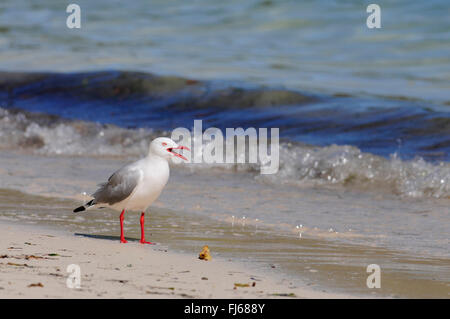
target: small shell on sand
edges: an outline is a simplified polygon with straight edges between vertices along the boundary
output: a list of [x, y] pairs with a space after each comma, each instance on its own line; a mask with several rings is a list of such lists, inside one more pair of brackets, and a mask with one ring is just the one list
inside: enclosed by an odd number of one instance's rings
[[212, 257], [211, 257], [209, 248], [206, 244], [202, 249], [201, 253], [199, 255], [199, 259], [207, 261], [212, 259]]

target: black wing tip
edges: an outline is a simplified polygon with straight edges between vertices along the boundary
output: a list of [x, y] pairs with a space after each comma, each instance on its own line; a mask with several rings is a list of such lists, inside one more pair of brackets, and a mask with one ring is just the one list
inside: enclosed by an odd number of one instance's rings
[[73, 210], [74, 213], [81, 212], [81, 211], [85, 211], [87, 207], [89, 207], [96, 204], [94, 201], [94, 199], [91, 200], [84, 205], [77, 208]]
[[81, 212], [81, 211], [85, 211], [87, 209], [83, 206], [81, 206], [73, 210], [74, 213]]

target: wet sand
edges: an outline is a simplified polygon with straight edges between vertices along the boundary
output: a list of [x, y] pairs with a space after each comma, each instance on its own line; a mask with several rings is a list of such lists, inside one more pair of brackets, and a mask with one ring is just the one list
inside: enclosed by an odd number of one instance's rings
[[[0, 298], [324, 298], [349, 297], [344, 295], [317, 292], [293, 286], [288, 280], [276, 279], [265, 274], [250, 271], [238, 264], [215, 258], [209, 261], [198, 260], [198, 256], [174, 253], [157, 245], [143, 245], [133, 242], [121, 245], [117, 240], [81, 237], [32, 226], [21, 226], [2, 222], [0, 226], [1, 253], [0, 258]], [[66, 268], [73, 263], [80, 267], [80, 288], [69, 288], [66, 283], [70, 274]]]

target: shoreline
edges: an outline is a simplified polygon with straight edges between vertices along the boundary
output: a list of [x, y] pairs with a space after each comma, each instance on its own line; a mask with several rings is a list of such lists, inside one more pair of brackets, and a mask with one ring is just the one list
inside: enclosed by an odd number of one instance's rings
[[[428, 225], [434, 229], [445, 228], [448, 208], [443, 201], [398, 200], [380, 195], [372, 198], [346, 192], [304, 187], [300, 189], [279, 188], [273, 189], [241, 174], [222, 174], [217, 180], [218, 172], [185, 169], [173, 169], [170, 182], [157, 202], [150, 209], [149, 238], [195, 261], [204, 244], [211, 248], [214, 261], [220, 260], [238, 262], [245, 269], [252, 269], [266, 274], [269, 278], [284, 279], [308, 290], [331, 293], [372, 298], [423, 298], [433, 297], [440, 298], [448, 296], [447, 253], [440, 253], [447, 239], [442, 236], [423, 237], [420, 241], [415, 237], [413, 252], [397, 237], [388, 236], [389, 225], [379, 223], [380, 213], [404, 229], [417, 233], [417, 224]], [[0, 222], [12, 222], [20, 228], [22, 223], [64, 231], [63, 238], [68, 234], [81, 233], [93, 240], [117, 238], [117, 214], [107, 209], [85, 214], [73, 214], [72, 209], [86, 200], [81, 192], [94, 189], [96, 182], [108, 177], [111, 172], [127, 160], [117, 159], [35, 155], [6, 151], [0, 159]], [[383, 288], [375, 291], [366, 287], [367, 264], [380, 264], [383, 270]], [[139, 216], [131, 212], [125, 217], [125, 236], [139, 238]], [[301, 238], [295, 228], [295, 221], [288, 216], [298, 216], [304, 226]], [[366, 225], [378, 228], [376, 234], [364, 232]], [[245, 189], [246, 201], [240, 200]], [[331, 233], [327, 228], [331, 226], [337, 231]], [[246, 219], [245, 228], [242, 217], [245, 213]], [[380, 212], [380, 202], [385, 209]], [[403, 217], [408, 217], [406, 225]]]
[[[1, 256], [0, 261], [0, 298], [225, 298], [352, 298], [348, 295], [320, 292], [295, 286], [288, 280], [278, 274], [272, 275], [251, 270], [237, 262], [216, 258], [212, 252], [213, 259], [209, 261], [198, 260], [198, 255], [190, 255], [171, 251], [160, 245], [141, 245], [132, 241], [125, 245], [110, 239], [97, 239], [70, 235], [66, 232], [49, 229], [39, 226], [19, 225], [2, 221], [0, 225]], [[80, 265], [81, 288], [68, 288], [66, 283], [69, 273], [65, 271], [70, 264]]]

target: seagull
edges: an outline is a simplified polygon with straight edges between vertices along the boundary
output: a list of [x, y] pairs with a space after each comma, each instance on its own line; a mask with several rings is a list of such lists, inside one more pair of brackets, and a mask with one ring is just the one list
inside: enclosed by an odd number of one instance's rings
[[141, 233], [140, 243], [145, 244], [153, 244], [145, 240], [144, 225], [144, 213], [151, 204], [159, 197], [169, 178], [169, 165], [168, 160], [175, 156], [187, 161], [186, 157], [173, 151], [178, 149], [191, 151], [187, 146], [180, 146], [170, 138], [163, 137], [159, 137], [150, 142], [149, 151], [146, 157], [122, 167], [110, 176], [107, 182], [98, 185], [98, 190], [92, 195], [93, 199], [88, 202], [84, 205], [72, 210], [76, 213], [94, 208], [101, 208], [108, 207], [121, 212], [119, 220], [121, 232], [120, 239], [120, 243], [127, 243], [124, 237], [123, 227], [124, 215], [126, 211], [140, 211], [141, 215], [140, 219]]

